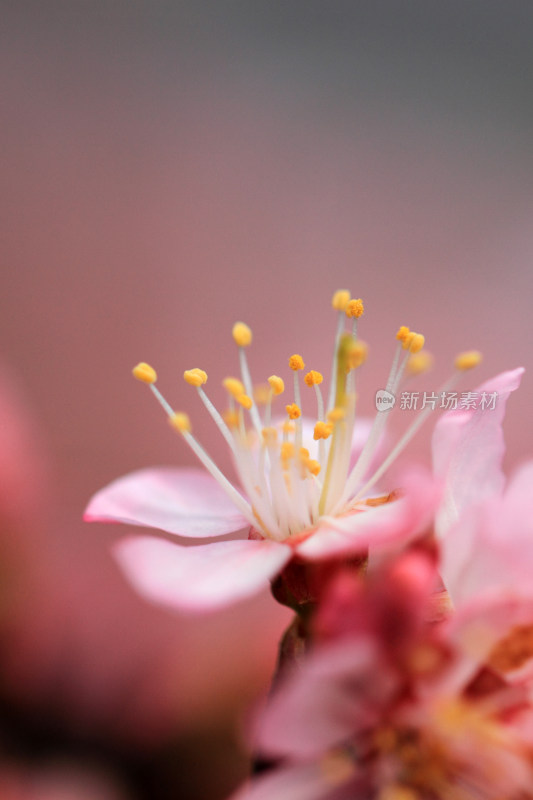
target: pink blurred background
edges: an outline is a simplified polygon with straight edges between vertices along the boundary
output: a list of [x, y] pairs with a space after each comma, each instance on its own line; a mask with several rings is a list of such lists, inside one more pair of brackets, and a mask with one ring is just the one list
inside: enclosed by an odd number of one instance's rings
[[[18, 375], [55, 455], [61, 520], [70, 533], [66, 553], [106, 565], [108, 534], [79, 520], [89, 495], [116, 476], [144, 465], [195, 463], [170, 430], [148, 393], [131, 379], [130, 368], [139, 360], [151, 361], [160, 374], [160, 386], [174, 406], [189, 411], [199, 437], [224, 466], [229, 462], [193, 392], [181, 379], [183, 369], [198, 366], [208, 370], [210, 395], [222, 404], [221, 379], [238, 368], [229, 330], [237, 318], [253, 326], [252, 372], [257, 381], [276, 371], [285, 376], [287, 355], [300, 351], [311, 368], [329, 369], [334, 321], [329, 305], [332, 291], [343, 286], [364, 299], [367, 309], [359, 330], [372, 349], [360, 386], [362, 410], [368, 412], [389, 368], [396, 328], [402, 323], [424, 332], [438, 365], [419, 387], [431, 390], [446, 377], [456, 351], [476, 346], [486, 355], [478, 376], [465, 389], [506, 368], [531, 365], [533, 114], [531, 99], [533, 9], [528, 4], [489, 2], [409, 3], [377, 2], [150, 2], [5, 3], [1, 57], [3, 125], [0, 134], [4, 188], [0, 205], [3, 266], [0, 323], [2, 353]], [[510, 405], [506, 428], [509, 468], [533, 451], [529, 413], [533, 380], [531, 369]], [[429, 427], [412, 446], [413, 455], [428, 459]]]

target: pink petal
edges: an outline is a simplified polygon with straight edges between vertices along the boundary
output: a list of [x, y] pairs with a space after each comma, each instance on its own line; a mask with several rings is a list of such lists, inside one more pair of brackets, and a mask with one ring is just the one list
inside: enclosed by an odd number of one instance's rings
[[[350, 785], [346, 784], [346, 795], [342, 791], [342, 787], [336, 779], [329, 777], [327, 771], [318, 763], [309, 763], [274, 770], [261, 777], [249, 782], [245, 787], [232, 796], [229, 800], [327, 800], [332, 797], [332, 793], [336, 790], [335, 795], [336, 800], [350, 800], [353, 796]], [[339, 789], [343, 794], [338, 794]]]
[[89, 503], [84, 516], [86, 521], [116, 522], [157, 528], [180, 536], [196, 538], [219, 536], [248, 527], [246, 519], [240, 514], [219, 485], [207, 472], [195, 468], [185, 469], [160, 467], [137, 471], [118, 479], [95, 494]]
[[370, 548], [374, 549], [403, 545], [420, 534], [431, 522], [439, 497], [438, 488], [427, 473], [421, 470], [412, 470], [404, 479], [405, 494], [397, 500], [375, 507], [368, 507], [364, 510], [339, 517], [325, 517], [320, 521], [316, 531], [297, 547], [298, 555], [310, 560], [341, 556], [358, 553]]
[[458, 410], [447, 413], [438, 421], [433, 434], [433, 458], [435, 475], [446, 481], [444, 500], [437, 521], [437, 532], [442, 535], [466, 507], [483, 498], [501, 492], [505, 483], [501, 467], [505, 447], [503, 438], [502, 425], [507, 400], [511, 392], [518, 388], [524, 369], [519, 368], [501, 374], [483, 384], [476, 390], [478, 394], [497, 392], [498, 396], [495, 409], [481, 409], [479, 405], [475, 410]]
[[375, 724], [395, 685], [386, 668], [380, 661], [371, 641], [359, 636], [356, 641], [340, 642], [312, 655], [300, 669], [294, 672], [278, 692], [273, 695], [261, 716], [256, 733], [256, 746], [261, 754], [272, 757], [288, 757], [294, 759], [307, 759], [315, 757], [347, 740], [358, 731]]
[[219, 607], [253, 594], [266, 587], [267, 581], [278, 573], [291, 557], [291, 549], [277, 542], [250, 540], [227, 541], [187, 547], [154, 537], [138, 536], [120, 540], [115, 546], [115, 554], [122, 568], [133, 585], [142, 595], [155, 602], [176, 608], [199, 610]]
[[531, 579], [531, 565], [533, 561], [533, 496], [531, 490], [533, 483], [533, 461], [522, 467], [512, 480], [503, 497], [492, 498], [467, 510], [446, 534], [442, 543], [442, 576], [456, 606], [463, 604], [471, 598], [487, 593], [510, 591], [523, 597], [533, 596], [533, 585]]

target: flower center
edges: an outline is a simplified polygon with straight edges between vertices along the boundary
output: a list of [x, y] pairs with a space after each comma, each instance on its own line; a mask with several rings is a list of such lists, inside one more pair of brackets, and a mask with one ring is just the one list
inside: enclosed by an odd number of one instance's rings
[[[167, 415], [169, 421], [249, 522], [266, 537], [281, 541], [315, 527], [322, 517], [346, 513], [359, 504], [408, 443], [435, 405], [422, 409], [410, 427], [373, 475], [368, 476], [369, 468], [392, 409], [391, 405], [377, 412], [365, 444], [355, 465], [350, 469], [352, 443], [356, 418], [356, 374], [367, 358], [367, 345], [358, 338], [358, 323], [365, 310], [361, 299], [351, 299], [349, 291], [339, 290], [333, 296], [332, 307], [338, 313], [328, 394], [326, 402], [321, 389], [323, 374], [313, 368], [304, 374], [304, 383], [314, 394], [315, 418], [312, 433], [307, 436], [302, 415], [302, 393], [300, 374], [306, 369], [302, 355], [293, 354], [287, 363], [292, 374], [292, 397], [285, 405], [285, 417], [280, 421], [272, 421], [273, 404], [285, 391], [285, 381], [278, 375], [271, 375], [265, 384], [254, 389], [246, 353], [252, 342], [252, 331], [244, 322], [236, 322], [231, 333], [238, 350], [240, 378], [229, 377], [222, 381], [228, 397], [228, 409], [221, 415], [204, 391], [208, 373], [198, 367], [184, 371], [184, 380], [196, 389], [201, 401], [230, 448], [242, 489], [246, 492], [248, 500], [233, 486], [193, 435], [189, 418], [186, 414], [175, 411], [155, 386], [157, 378], [154, 368], [143, 362], [134, 367], [133, 376], [148, 385]], [[395, 396], [405, 377], [426, 371], [430, 363], [422, 335], [402, 325], [396, 335], [396, 346], [385, 390], [389, 396]], [[481, 358], [478, 352], [469, 352], [456, 358], [456, 371], [440, 391], [449, 389], [459, 373], [476, 365]]]

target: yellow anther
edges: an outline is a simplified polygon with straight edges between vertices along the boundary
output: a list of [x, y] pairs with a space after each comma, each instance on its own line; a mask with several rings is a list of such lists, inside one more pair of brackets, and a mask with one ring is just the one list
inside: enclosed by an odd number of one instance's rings
[[409, 349], [411, 353], [415, 354], [422, 350], [425, 343], [425, 339], [424, 335], [417, 333], [411, 333], [409, 339]]
[[169, 419], [169, 424], [176, 430], [181, 433], [189, 433], [191, 430], [191, 425], [189, 416], [185, 413], [179, 412], [175, 412]]
[[348, 370], [355, 369], [362, 365], [366, 361], [368, 354], [368, 345], [363, 341], [358, 339], [354, 341], [347, 354], [347, 366]]
[[291, 459], [294, 455], [294, 446], [292, 442], [283, 442], [281, 445], [280, 453], [282, 461], [286, 462]]
[[295, 425], [291, 422], [287, 420], [283, 423], [282, 428], [283, 433], [288, 434], [289, 434], [293, 433], [295, 429]]
[[144, 362], [140, 362], [142, 363], [137, 364], [132, 371], [133, 376], [138, 380], [147, 384], [151, 384], [155, 383], [157, 379], [157, 375], [154, 369], [148, 364]]
[[293, 404], [286, 405], [286, 411], [288, 415], [291, 420], [298, 419], [301, 415], [301, 410], [296, 403], [291, 403]]
[[267, 427], [262, 429], [262, 435], [264, 442], [267, 446], [270, 445], [275, 445], [277, 441], [278, 435], [276, 428], [272, 427]]
[[401, 326], [398, 331], [395, 338], [403, 343], [408, 335], [410, 334], [410, 330], [409, 327], [405, 326]]
[[313, 459], [309, 459], [306, 464], [307, 467], [309, 471], [312, 475], [316, 476], [320, 473], [321, 469], [321, 466], [319, 462]]
[[238, 427], [239, 423], [239, 417], [238, 412], [233, 409], [227, 409], [223, 414], [223, 418], [226, 423], [230, 428], [234, 428]]
[[362, 299], [351, 299], [347, 304], [345, 310], [347, 317], [352, 318], [358, 318], [362, 316], [364, 312], [364, 305]]
[[248, 410], [252, 407], [253, 403], [252, 399], [244, 393], [243, 393], [235, 397], [236, 401], [244, 408]]
[[271, 390], [269, 385], [265, 383], [254, 386], [253, 391], [253, 397], [256, 404], [261, 405], [265, 405], [269, 402]]
[[273, 375], [268, 378], [268, 382], [272, 391], [274, 395], [279, 395], [283, 392], [285, 388], [283, 379], [277, 375]]
[[306, 384], [311, 387], [312, 386], [321, 384], [323, 380], [323, 376], [319, 371], [312, 370], [306, 374], [304, 379]]
[[345, 311], [348, 304], [351, 296], [350, 291], [346, 290], [337, 290], [334, 294], [332, 298], [332, 307], [336, 310], [341, 311]]
[[482, 354], [478, 351], [473, 350], [463, 352], [458, 355], [455, 360], [455, 368], [461, 371], [465, 371], [475, 367], [482, 361]]
[[234, 340], [238, 346], [245, 347], [249, 346], [252, 341], [252, 332], [249, 326], [242, 322], [238, 322], [233, 325], [232, 333]]
[[231, 377], [226, 377], [222, 383], [225, 389], [235, 398], [245, 393], [245, 388], [243, 383], [239, 379]]
[[334, 423], [342, 420], [345, 416], [345, 410], [341, 408], [337, 407], [330, 410], [327, 415], [328, 422]]
[[414, 338], [415, 334], [413, 331], [408, 331], [405, 335], [401, 340], [403, 349], [408, 350], [409, 350], [412, 342]]
[[432, 354], [425, 350], [420, 351], [420, 352], [412, 354], [407, 361], [406, 369], [408, 374], [415, 375], [423, 373], [431, 369], [434, 359]]
[[297, 354], [293, 354], [289, 359], [289, 367], [294, 371], [303, 370], [305, 366], [304, 362], [301, 356]]
[[331, 434], [333, 430], [333, 425], [330, 423], [326, 423], [322, 421], [318, 421], [314, 427], [314, 432], [313, 436], [314, 440], [327, 439]]
[[186, 370], [183, 375], [184, 378], [187, 383], [196, 387], [198, 387], [206, 383], [207, 379], [207, 373], [201, 369], [195, 368], [190, 370]]
[[304, 447], [301, 447], [299, 451], [300, 458], [305, 460], [309, 458], [310, 454], [308, 449]]

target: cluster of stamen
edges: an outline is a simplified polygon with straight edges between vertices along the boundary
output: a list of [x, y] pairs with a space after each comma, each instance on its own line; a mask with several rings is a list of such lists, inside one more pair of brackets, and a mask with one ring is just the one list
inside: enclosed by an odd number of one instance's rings
[[[253, 388], [246, 352], [252, 341], [252, 331], [244, 322], [235, 323], [232, 333], [239, 352], [240, 378], [228, 377], [222, 382], [228, 396], [228, 409], [221, 415], [203, 389], [209, 377], [203, 369], [195, 368], [186, 370], [183, 375], [186, 382], [196, 388], [202, 402], [231, 449], [239, 478], [248, 500], [232, 485], [193, 435], [189, 418], [185, 413], [175, 412], [156, 387], [157, 374], [146, 362], [138, 365], [132, 370], [135, 377], [149, 386], [167, 415], [171, 426], [180, 433], [202, 463], [219, 483], [248, 521], [266, 537], [281, 540], [315, 527], [321, 517], [348, 512], [363, 498], [403, 449], [432, 409], [424, 409], [375, 473], [368, 476], [368, 470], [391, 410], [377, 412], [365, 445], [355, 465], [350, 469], [351, 446], [356, 416], [356, 371], [366, 362], [368, 347], [358, 336], [358, 322], [364, 311], [362, 299], [352, 299], [348, 290], [339, 290], [333, 296], [332, 305], [338, 316], [328, 396], [326, 402], [322, 393], [323, 374], [313, 368], [305, 373], [304, 382], [315, 394], [316, 413], [313, 436], [318, 451], [315, 459], [304, 445], [300, 373], [306, 369], [300, 354], [290, 356], [288, 365], [293, 374], [293, 395], [285, 405], [285, 415], [282, 421], [272, 421], [273, 402], [285, 392], [285, 381], [278, 375], [271, 375], [263, 385]], [[424, 349], [424, 336], [402, 325], [397, 334], [397, 344], [386, 386], [388, 393], [396, 394], [405, 375], [421, 374], [431, 366], [431, 357]], [[472, 351], [456, 357], [456, 373], [440, 390], [448, 390], [460, 373], [480, 362], [480, 353]]]

